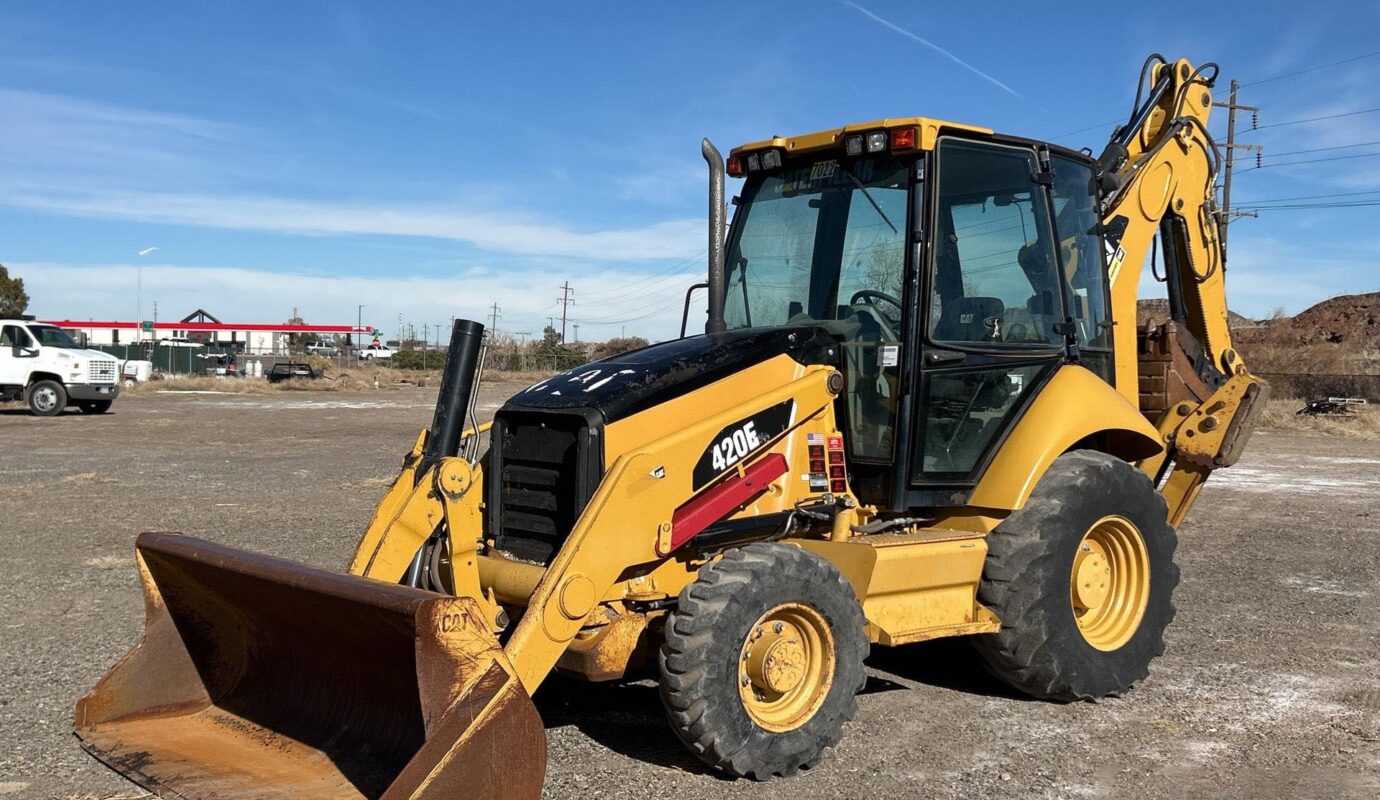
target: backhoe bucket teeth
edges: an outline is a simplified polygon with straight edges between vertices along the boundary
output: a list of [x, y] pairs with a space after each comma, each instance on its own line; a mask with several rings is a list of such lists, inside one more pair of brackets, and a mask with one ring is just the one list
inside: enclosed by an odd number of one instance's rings
[[539, 797], [545, 771], [545, 739], [541, 720], [475, 602], [350, 575], [332, 573], [175, 534], [141, 534], [136, 546], [147, 614], [144, 638], [76, 706], [75, 732], [87, 750], [116, 771], [162, 797], [207, 800], [214, 798], [350, 798], [478, 800]]

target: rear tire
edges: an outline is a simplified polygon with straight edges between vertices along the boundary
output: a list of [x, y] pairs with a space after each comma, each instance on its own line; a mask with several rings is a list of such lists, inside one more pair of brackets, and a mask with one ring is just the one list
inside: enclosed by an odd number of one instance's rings
[[26, 401], [32, 414], [36, 416], [51, 417], [62, 413], [68, 402], [68, 395], [62, 384], [53, 380], [40, 380], [30, 386], [27, 393]]
[[104, 414], [112, 407], [112, 401], [108, 400], [99, 400], [97, 401], [84, 401], [78, 404], [79, 410], [84, 414]]
[[1167, 520], [1167, 505], [1148, 477], [1128, 463], [1097, 451], [1075, 451], [1059, 457], [1037, 484], [1026, 506], [1009, 517], [988, 538], [989, 549], [978, 598], [1003, 621], [999, 632], [973, 638], [989, 672], [1015, 688], [1038, 698], [1065, 702], [1121, 695], [1147, 676], [1150, 662], [1164, 651], [1163, 632], [1176, 614], [1171, 595], [1180, 578], [1173, 557], [1178, 538]]
[[832, 565], [814, 554], [790, 545], [756, 543], [733, 549], [701, 568], [695, 581], [682, 591], [677, 609], [669, 618], [660, 655], [661, 697], [675, 734], [706, 764], [734, 775], [758, 780], [792, 775], [817, 763], [825, 750], [839, 741], [844, 723], [856, 712], [856, 696], [866, 681], [863, 663], [869, 649], [861, 607], [852, 588]]

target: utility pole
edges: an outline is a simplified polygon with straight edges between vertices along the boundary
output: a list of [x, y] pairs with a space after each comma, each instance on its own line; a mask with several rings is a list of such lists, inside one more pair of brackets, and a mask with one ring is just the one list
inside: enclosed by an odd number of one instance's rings
[[491, 310], [491, 317], [490, 332], [497, 332], [497, 324], [501, 310], [496, 301], [490, 306]]
[[362, 326], [362, 310], [365, 306], [361, 304], [357, 306], [357, 324], [352, 342], [353, 348], [358, 349], [359, 344], [359, 340], [362, 336], [361, 330]]
[[1230, 84], [1229, 99], [1227, 103], [1215, 102], [1214, 107], [1226, 108], [1228, 112], [1227, 140], [1225, 146], [1225, 168], [1222, 189], [1222, 207], [1219, 213], [1219, 224], [1224, 262], [1226, 258], [1228, 229], [1230, 223], [1236, 218], [1247, 216], [1254, 217], [1258, 216], [1257, 212], [1231, 212], [1232, 177], [1236, 150], [1256, 151], [1258, 160], [1262, 146], [1253, 144], [1239, 144], [1235, 142], [1236, 124], [1236, 111], [1241, 110], [1252, 111], [1252, 129], [1256, 128], [1258, 120], [1258, 107], [1237, 104], [1237, 95], [1239, 87], [1238, 81], [1233, 79]]
[[562, 286], [563, 294], [558, 300], [562, 305], [562, 313], [561, 318], [562, 322], [561, 333], [561, 343], [563, 344], [566, 340], [566, 331], [568, 307], [574, 300], [570, 296], [573, 290], [570, 286], [568, 280]]
[[524, 346], [526, 336], [530, 335], [530, 332], [520, 331], [513, 334], [520, 337], [520, 346]]

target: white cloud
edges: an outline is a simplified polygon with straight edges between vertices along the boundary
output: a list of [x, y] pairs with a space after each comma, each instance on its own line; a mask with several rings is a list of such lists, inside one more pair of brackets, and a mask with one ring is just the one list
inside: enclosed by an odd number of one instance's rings
[[[104, 219], [306, 235], [364, 234], [462, 241], [491, 252], [615, 261], [687, 257], [697, 251], [704, 228], [703, 219], [666, 219], [632, 227], [583, 230], [498, 203], [472, 190], [463, 201], [399, 202], [382, 200], [362, 203], [320, 199], [321, 192], [308, 181], [292, 196], [268, 195], [259, 190], [225, 188], [246, 186], [245, 180], [265, 177], [284, 158], [262, 148], [264, 131], [193, 116], [105, 104], [66, 96], [0, 88], [0, 114], [6, 121], [4, 146], [0, 147], [0, 204], [32, 211]], [[688, 172], [661, 171], [643, 181], [630, 177], [622, 187], [624, 197], [674, 196], [690, 184]], [[520, 196], [509, 185], [506, 197]]]
[[704, 221], [696, 219], [667, 220], [636, 228], [576, 231], [556, 223], [521, 218], [517, 213], [473, 212], [462, 207], [427, 204], [361, 205], [259, 196], [227, 196], [115, 190], [82, 191], [9, 186], [0, 201], [13, 207], [72, 215], [157, 223], [254, 230], [290, 234], [367, 234], [434, 238], [467, 242], [479, 248], [503, 253], [623, 260], [690, 257], [704, 235]]

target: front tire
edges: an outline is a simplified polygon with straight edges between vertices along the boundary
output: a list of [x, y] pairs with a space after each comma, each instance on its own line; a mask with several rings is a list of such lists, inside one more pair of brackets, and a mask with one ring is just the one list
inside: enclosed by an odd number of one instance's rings
[[668, 620], [660, 656], [661, 696], [671, 725], [677, 736], [705, 763], [733, 775], [759, 780], [792, 775], [817, 763], [825, 750], [839, 741], [843, 726], [856, 712], [856, 696], [866, 681], [863, 663], [869, 649], [861, 607], [852, 588], [832, 565], [814, 554], [790, 545], [756, 543], [733, 549], [701, 568], [695, 581], [681, 592], [677, 609]]
[[68, 402], [68, 396], [64, 386], [59, 382], [52, 380], [40, 380], [31, 385], [28, 391], [26, 400], [32, 414], [36, 416], [49, 417], [61, 414]]
[[975, 637], [975, 645], [993, 676], [1034, 697], [1058, 701], [1091, 700], [1122, 694], [1148, 675], [1150, 661], [1164, 652], [1163, 632], [1176, 613], [1171, 596], [1180, 576], [1173, 558], [1178, 538], [1167, 520], [1167, 505], [1148, 477], [1128, 463], [1097, 451], [1075, 451], [1057, 458], [1037, 485], [1026, 505], [998, 526], [988, 538], [989, 549], [978, 598], [1003, 621], [999, 633]]

